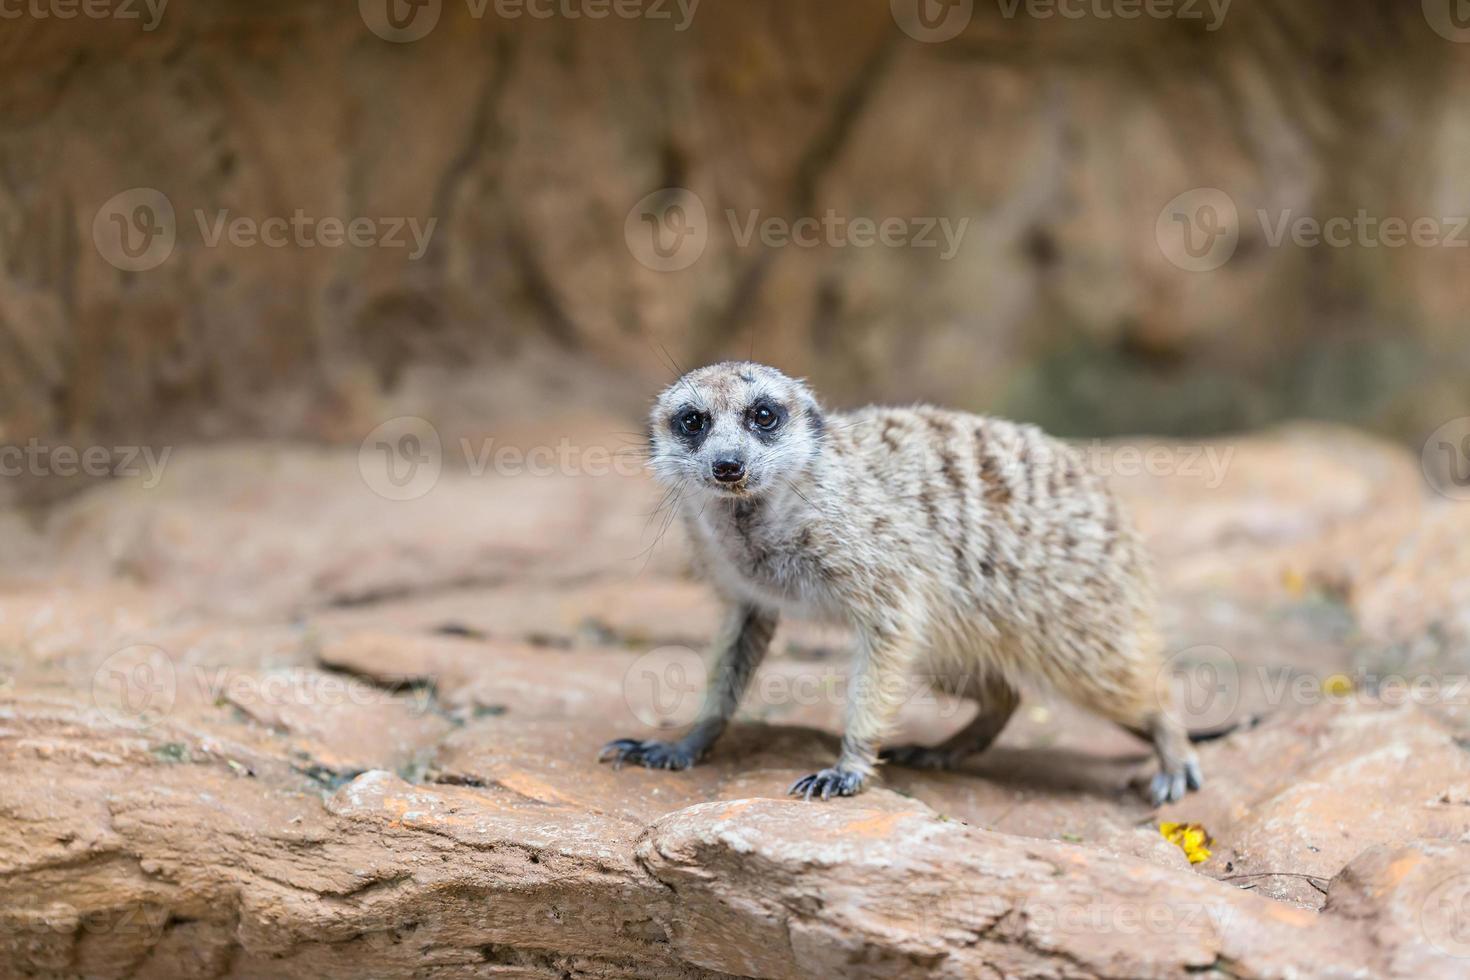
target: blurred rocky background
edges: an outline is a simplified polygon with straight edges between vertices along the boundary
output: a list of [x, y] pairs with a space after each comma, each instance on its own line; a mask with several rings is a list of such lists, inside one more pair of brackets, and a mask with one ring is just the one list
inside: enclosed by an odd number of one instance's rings
[[[263, 435], [352, 442], [395, 413], [530, 413], [577, 400], [632, 411], [668, 373], [659, 345], [682, 365], [747, 351], [812, 378], [832, 401], [927, 399], [1030, 418], [1070, 435], [1219, 433], [1297, 417], [1336, 419], [1409, 442], [1470, 408], [1470, 230], [1452, 223], [1470, 212], [1470, 48], [1430, 3], [1178, 0], [1160, 16], [1125, 16], [1142, 5], [1013, 0], [915, 7], [904, 0], [649, 0], [629, 16], [591, 16], [570, 0], [426, 0], [418, 5], [270, 0], [117, 4], [116, 17], [17, 16], [0, 23], [0, 411], [5, 438], [194, 440]], [[957, 247], [803, 247], [739, 240], [748, 219], [822, 217], [925, 218], [967, 223]], [[212, 238], [221, 221], [291, 216], [435, 223], [424, 247], [311, 247]], [[707, 211], [707, 241], [696, 261], [679, 271], [650, 270], [631, 249], [624, 222], [646, 195], [673, 186], [693, 192]], [[1160, 241], [1159, 218], [1173, 198], [1200, 187], [1222, 190], [1238, 208], [1238, 245], [1219, 269], [1181, 269]], [[99, 214], [117, 195], [141, 188], [161, 193], [173, 207], [176, 242], [155, 268], [124, 272], [93, 241]], [[1441, 247], [1272, 243], [1278, 222], [1358, 215], [1441, 221]]]

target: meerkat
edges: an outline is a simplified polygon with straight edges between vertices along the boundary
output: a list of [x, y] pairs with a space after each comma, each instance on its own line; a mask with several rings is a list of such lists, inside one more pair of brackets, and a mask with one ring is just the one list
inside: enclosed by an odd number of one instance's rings
[[[841, 622], [857, 636], [840, 752], [834, 765], [797, 780], [789, 792], [807, 799], [857, 794], [874, 778], [878, 763], [949, 769], [994, 742], [1016, 709], [1022, 682], [1040, 683], [1151, 742], [1161, 767], [1148, 788], [1155, 806], [1202, 786], [1201, 770], [1186, 733], [1157, 682], [1163, 663], [1149, 560], [1119, 501], [1076, 449], [1029, 425], [930, 407], [871, 407], [843, 414], [825, 412], [805, 383], [757, 362], [725, 362], [688, 372], [660, 394], [650, 414], [649, 468], [674, 496], [698, 562], [727, 608], [713, 643], [714, 669], [701, 713], [685, 736], [673, 741], [619, 739], [603, 747], [600, 760], [679, 770], [699, 762], [725, 729], [769, 645], [781, 614]], [[917, 677], [944, 692], [978, 702], [978, 715], [939, 746], [885, 746], [897, 712]]]

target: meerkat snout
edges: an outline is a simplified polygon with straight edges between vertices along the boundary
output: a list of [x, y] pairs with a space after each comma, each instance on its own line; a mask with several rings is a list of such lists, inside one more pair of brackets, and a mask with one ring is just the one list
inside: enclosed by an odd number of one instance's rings
[[[807, 386], [769, 366], [728, 361], [689, 372], [660, 394], [649, 416], [650, 469], [670, 491], [702, 568], [728, 609], [713, 644], [716, 660], [702, 712], [688, 734], [674, 742], [621, 739], [604, 747], [602, 758], [680, 770], [698, 761], [724, 730], [767, 649], [781, 613], [838, 621], [854, 629], [857, 639], [841, 752], [834, 766], [798, 780], [791, 790], [806, 798], [860, 792], [880, 761], [944, 769], [991, 745], [1016, 709], [1022, 682], [1048, 687], [1153, 742], [1161, 767], [1150, 786], [1153, 801], [1175, 800], [1202, 783], [1200, 768], [1159, 676], [1163, 665], [1149, 560], [1120, 503], [1078, 451], [1030, 426], [931, 407], [878, 408], [827, 416]], [[882, 747], [914, 677], [934, 688], [979, 702], [975, 719], [941, 745]]]
[[737, 458], [722, 458], [714, 461], [711, 465], [712, 474], [715, 480], [721, 483], [737, 483], [745, 478], [745, 467], [743, 459]]

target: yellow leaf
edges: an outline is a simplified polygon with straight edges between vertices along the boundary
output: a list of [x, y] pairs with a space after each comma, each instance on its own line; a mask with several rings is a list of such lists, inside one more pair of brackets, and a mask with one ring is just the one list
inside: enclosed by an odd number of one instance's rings
[[1282, 583], [1286, 591], [1294, 598], [1301, 598], [1306, 592], [1308, 583], [1306, 577], [1298, 569], [1290, 568], [1284, 571], [1282, 575]]
[[1208, 846], [1214, 842], [1204, 827], [1199, 824], [1188, 824], [1173, 822], [1160, 822], [1159, 831], [1164, 838], [1177, 846], [1183, 851], [1191, 864], [1197, 864], [1206, 861], [1212, 854]]

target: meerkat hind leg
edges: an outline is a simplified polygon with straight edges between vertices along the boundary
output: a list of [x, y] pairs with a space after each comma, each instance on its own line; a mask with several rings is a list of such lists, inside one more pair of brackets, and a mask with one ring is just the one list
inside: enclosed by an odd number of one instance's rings
[[962, 729], [937, 746], [903, 745], [883, 750], [879, 756], [883, 761], [909, 768], [939, 770], [956, 768], [965, 758], [988, 749], [1008, 723], [1020, 701], [1019, 691], [1003, 678], [992, 676], [967, 689], [954, 692], [974, 697], [980, 707], [977, 715]]
[[1118, 643], [1105, 649], [1096, 656], [1095, 663], [1112, 666], [1110, 671], [1102, 669], [1070, 671], [1053, 679], [1056, 690], [1075, 704], [1105, 718], [1152, 744], [1159, 763], [1159, 771], [1150, 781], [1145, 795], [1154, 806], [1182, 799], [1188, 791], [1200, 788], [1203, 783], [1202, 772], [1185, 728], [1171, 712], [1167, 700], [1161, 700], [1153, 678], [1152, 658], [1138, 654], [1136, 644]]
[[1197, 758], [1184, 727], [1161, 710], [1149, 717], [1141, 727], [1153, 745], [1160, 764], [1160, 770], [1149, 783], [1149, 799], [1156, 806], [1182, 799], [1187, 791], [1200, 789], [1203, 784], [1203, 775]]
[[[1155, 806], [1180, 800], [1190, 791], [1202, 788], [1204, 780], [1199, 762], [1184, 726], [1165, 711], [1155, 709], [1141, 715], [1099, 711], [1136, 737], [1151, 743], [1159, 763], [1159, 771], [1148, 783], [1147, 798]], [[1081, 704], [1099, 710], [1082, 699]]]

